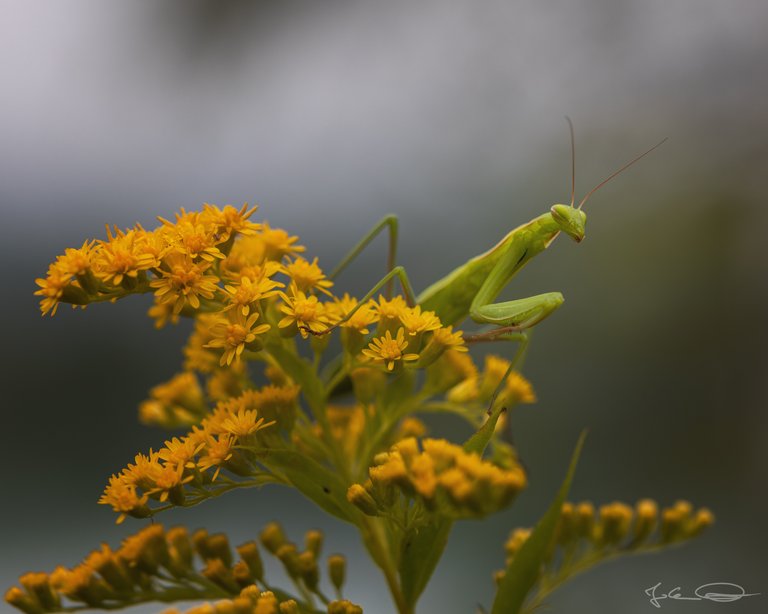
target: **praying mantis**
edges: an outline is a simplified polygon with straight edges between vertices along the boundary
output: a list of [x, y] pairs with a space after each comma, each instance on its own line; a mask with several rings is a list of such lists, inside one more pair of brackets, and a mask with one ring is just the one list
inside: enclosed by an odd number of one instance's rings
[[389, 245], [388, 272], [355, 307], [343, 319], [328, 330], [335, 328], [352, 316], [359, 306], [365, 303], [386, 285], [391, 294], [392, 280], [398, 278], [409, 304], [418, 304], [423, 310], [434, 311], [444, 325], [455, 325], [468, 317], [476, 323], [495, 327], [488, 332], [464, 336], [467, 342], [504, 340], [520, 342], [520, 348], [513, 365], [524, 350], [527, 340], [526, 331], [546, 318], [562, 305], [564, 299], [560, 292], [551, 292], [506, 302], [494, 302], [501, 292], [530, 260], [548, 248], [562, 231], [579, 244], [585, 237], [586, 214], [581, 208], [593, 194], [612, 179], [663, 144], [666, 138], [619, 168], [589, 191], [575, 207], [575, 144], [573, 124], [566, 116], [570, 131], [572, 168], [570, 205], [554, 204], [549, 211], [511, 230], [491, 249], [471, 259], [415, 296], [403, 266], [395, 266], [398, 224], [397, 216], [391, 215], [383, 218], [342, 260], [330, 276], [332, 280], [385, 228], [389, 229]]

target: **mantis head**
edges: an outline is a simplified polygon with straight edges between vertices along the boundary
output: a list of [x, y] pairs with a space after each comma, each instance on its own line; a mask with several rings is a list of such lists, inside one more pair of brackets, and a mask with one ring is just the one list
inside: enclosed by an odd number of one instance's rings
[[575, 205], [575, 141], [572, 121], [566, 116], [569, 127], [571, 140], [571, 205], [555, 204], [550, 209], [552, 217], [562, 232], [567, 234], [578, 243], [584, 239], [585, 233], [586, 216], [582, 208], [592, 194], [618, 175], [665, 142], [666, 138], [661, 141], [654, 146], [625, 164], [589, 191], [576, 208]]
[[578, 243], [584, 239], [585, 233], [586, 216], [585, 212], [578, 208], [572, 206], [561, 204], [556, 204], [551, 207], [550, 211], [554, 220], [560, 228], [561, 231], [567, 234]]

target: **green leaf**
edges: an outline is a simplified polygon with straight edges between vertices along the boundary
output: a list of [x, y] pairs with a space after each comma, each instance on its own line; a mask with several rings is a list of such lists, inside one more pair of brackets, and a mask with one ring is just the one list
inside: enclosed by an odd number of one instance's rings
[[260, 462], [279, 471], [303, 494], [328, 513], [348, 522], [354, 523], [358, 512], [346, 499], [347, 486], [339, 476], [312, 459], [298, 452], [291, 450], [270, 449], [258, 451], [261, 457]]
[[453, 523], [449, 518], [437, 518], [434, 522], [416, 529], [409, 530], [404, 537], [402, 544], [402, 551], [399, 568], [403, 596], [409, 605], [414, 605], [426, 586], [439, 561], [446, 546]]
[[506, 570], [506, 574], [499, 585], [492, 609], [492, 614], [518, 614], [528, 594], [538, 579], [543, 563], [552, 543], [563, 505], [567, 497], [587, 432], [583, 430], [575, 447], [565, 479], [547, 511], [537, 524], [531, 534], [514, 557]]
[[500, 406], [495, 408], [483, 425], [466, 441], [463, 447], [466, 452], [475, 453], [482, 455], [493, 435], [497, 423], [502, 413], [506, 409]]

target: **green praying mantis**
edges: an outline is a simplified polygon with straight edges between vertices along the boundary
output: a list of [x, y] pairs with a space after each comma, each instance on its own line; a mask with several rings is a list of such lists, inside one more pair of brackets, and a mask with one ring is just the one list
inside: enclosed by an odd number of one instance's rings
[[548, 248], [562, 231], [579, 244], [585, 237], [586, 215], [582, 208], [589, 198], [609, 181], [663, 144], [666, 138], [619, 168], [589, 191], [575, 207], [575, 142], [572, 121], [566, 117], [570, 129], [572, 169], [571, 178], [571, 201], [569, 205], [555, 204], [545, 213], [511, 230], [491, 249], [469, 260], [415, 296], [404, 267], [395, 265], [398, 228], [397, 216], [392, 215], [382, 218], [342, 260], [329, 276], [333, 280], [383, 229], [389, 229], [389, 241], [388, 272], [342, 320], [320, 334], [325, 334], [351, 317], [357, 309], [370, 299], [386, 285], [388, 294], [391, 294], [392, 282], [398, 280], [410, 305], [419, 305], [423, 310], [434, 311], [444, 325], [455, 325], [468, 317], [476, 323], [494, 327], [490, 331], [464, 336], [467, 342], [506, 340], [520, 342], [520, 347], [511, 368], [523, 353], [527, 343], [526, 331], [546, 318], [561, 306], [564, 300], [560, 292], [550, 292], [512, 301], [494, 302], [501, 292], [531, 259]]

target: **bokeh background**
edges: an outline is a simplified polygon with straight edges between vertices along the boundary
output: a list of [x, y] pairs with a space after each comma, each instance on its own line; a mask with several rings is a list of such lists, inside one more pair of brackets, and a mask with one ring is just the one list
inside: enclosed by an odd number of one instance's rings
[[[691, 590], [704, 582], [731, 581], [764, 595], [732, 604], [665, 602], [666, 612], [764, 612], [768, 606], [767, 452], [768, 354], [765, 180], [768, 176], [768, 6], [761, 0], [409, 1], [336, 1], [32, 2], [0, 2], [0, 262], [3, 284], [0, 583], [7, 588], [21, 572], [74, 564], [103, 539], [114, 544], [141, 525], [137, 520], [115, 527], [113, 513], [95, 503], [108, 476], [167, 435], [136, 424], [136, 407], [150, 387], [177, 372], [186, 326], [155, 332], [140, 299], [40, 319], [32, 282], [64, 248], [103, 234], [103, 223], [153, 225], [154, 217], [205, 203], [260, 203], [258, 216], [298, 234], [328, 268], [381, 216], [394, 211], [402, 221], [400, 257], [418, 290], [496, 241], [504, 232], [570, 197], [569, 141], [563, 114], [572, 115], [577, 132], [577, 190], [581, 195], [612, 170], [666, 135], [670, 142], [596, 194], [588, 204], [588, 239], [578, 246], [562, 237], [515, 280], [505, 297], [563, 290], [565, 306], [538, 329], [524, 370], [537, 386], [540, 402], [514, 416], [514, 435], [531, 473], [531, 487], [513, 508], [486, 521], [460, 524], [420, 607], [424, 613], [466, 613], [493, 600], [492, 571], [502, 566], [502, 544], [511, 527], [533, 524], [558, 484], [580, 428], [591, 430], [572, 496], [601, 503], [651, 496], [668, 505], [680, 496], [714, 509], [718, 524], [703, 538], [679, 550], [617, 563], [577, 579], [552, 598], [552, 612], [650, 612], [643, 589], [658, 582]], [[162, 521], [229, 531], [236, 542], [251, 539], [266, 521], [279, 518], [297, 540], [306, 528], [324, 528], [329, 550], [346, 552], [351, 561], [349, 595], [371, 614], [392, 612], [385, 585], [350, 531], [290, 492], [274, 488], [229, 494], [213, 504], [166, 514]], [[383, 240], [340, 280], [341, 287], [362, 294], [384, 268]], [[455, 423], [434, 424], [434, 433], [462, 435]]]

